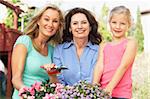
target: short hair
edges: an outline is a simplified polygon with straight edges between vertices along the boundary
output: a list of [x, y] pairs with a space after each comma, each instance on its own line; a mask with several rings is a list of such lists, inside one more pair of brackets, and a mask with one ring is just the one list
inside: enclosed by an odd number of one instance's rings
[[91, 12], [83, 8], [82, 8], [76, 7], [78, 8], [74, 8], [69, 11], [65, 16], [65, 23], [63, 33], [63, 42], [71, 42], [73, 39], [73, 35], [69, 30], [71, 22], [71, 20], [72, 16], [78, 13], [80, 13], [84, 14], [89, 22], [91, 29], [90, 33], [89, 34], [88, 40], [91, 41], [92, 44], [98, 44], [102, 41], [102, 37], [101, 36], [99, 32], [98, 34], [98, 23], [95, 18], [91, 13]]

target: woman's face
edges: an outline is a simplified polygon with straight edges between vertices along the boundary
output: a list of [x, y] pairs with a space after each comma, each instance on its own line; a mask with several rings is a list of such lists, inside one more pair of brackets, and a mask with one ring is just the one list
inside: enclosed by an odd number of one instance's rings
[[60, 24], [59, 14], [58, 11], [51, 9], [47, 9], [43, 14], [39, 20], [38, 22], [39, 28], [39, 34], [41, 34], [47, 37], [51, 37], [52, 36], [58, 31]]
[[109, 21], [111, 31], [114, 38], [119, 38], [117, 39], [121, 38], [124, 38], [125, 37], [125, 33], [128, 31], [129, 25], [129, 20], [126, 15], [122, 14], [114, 14], [111, 19], [110, 22]]
[[86, 16], [84, 15], [86, 14], [80, 13], [76, 13], [78, 14], [74, 14], [71, 19], [70, 27], [70, 31], [72, 31], [73, 37], [73, 39], [77, 39], [75, 38], [82, 39], [88, 39], [89, 31], [90, 33], [90, 26], [89, 21], [88, 21]]

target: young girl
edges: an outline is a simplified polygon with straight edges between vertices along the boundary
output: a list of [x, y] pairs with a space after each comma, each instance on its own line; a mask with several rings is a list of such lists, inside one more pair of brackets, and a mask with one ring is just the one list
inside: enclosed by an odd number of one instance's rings
[[112, 97], [112, 99], [130, 99], [132, 95], [132, 81], [131, 77], [132, 67], [136, 54], [137, 47], [137, 43], [135, 39], [126, 37], [126, 33], [130, 27], [131, 23], [131, 17], [129, 9], [123, 6], [119, 6], [117, 7], [116, 7], [110, 12], [109, 23], [112, 35], [112, 42], [103, 43], [100, 48], [99, 57], [96, 65], [94, 71], [93, 83], [100, 83], [102, 88], [104, 88]]

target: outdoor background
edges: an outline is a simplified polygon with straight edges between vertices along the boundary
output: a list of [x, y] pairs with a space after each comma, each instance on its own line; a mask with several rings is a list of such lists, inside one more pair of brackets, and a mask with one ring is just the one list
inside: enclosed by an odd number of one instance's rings
[[[24, 28], [26, 27], [27, 23], [34, 14], [35, 13], [42, 7], [47, 4], [51, 3], [56, 5], [60, 7], [61, 10], [65, 13], [70, 9], [76, 7], [83, 7], [89, 10], [94, 14], [96, 18], [99, 23], [99, 29], [100, 33], [102, 33], [104, 40], [111, 40], [111, 35], [110, 35], [108, 26], [107, 22], [107, 18], [110, 10], [114, 7], [119, 5], [123, 5], [129, 8], [131, 12], [133, 20], [131, 21], [133, 21], [131, 29], [127, 34], [128, 36], [132, 36], [136, 38], [138, 40], [139, 48], [138, 46], [138, 51], [133, 67], [133, 76], [132, 74], [133, 82], [133, 99], [150, 99], [150, 62], [149, 64], [150, 58], [150, 28], [149, 30], [150, 24], [150, 3], [146, 0], [96, 0], [4, 0], [13, 3], [21, 8], [24, 12], [25, 13], [20, 14], [19, 19], [18, 26], [19, 24], [19, 30], [23, 32]], [[13, 11], [0, 4], [0, 23], [5, 23], [6, 27], [13, 28]], [[145, 14], [144, 12], [149, 12]]]

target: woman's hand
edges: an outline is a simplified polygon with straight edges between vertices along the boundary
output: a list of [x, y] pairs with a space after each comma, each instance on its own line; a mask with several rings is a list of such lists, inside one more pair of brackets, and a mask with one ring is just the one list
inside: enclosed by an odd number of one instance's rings
[[50, 77], [50, 82], [54, 83], [58, 83], [59, 81], [57, 77], [57, 74], [61, 73], [59, 71], [58, 72], [56, 68], [58, 67], [53, 63], [51, 64], [46, 64], [40, 67], [44, 69], [45, 69]]
[[43, 66], [40, 67], [44, 69], [47, 71], [48, 75], [52, 77], [53, 76], [55, 76], [61, 72], [59, 71], [58, 71], [56, 66], [53, 62], [52, 64], [46, 64]]
[[55, 64], [54, 63], [50, 64], [46, 64], [40, 67], [42, 68], [46, 70], [46, 71], [50, 71], [54, 68], [57, 68]]

